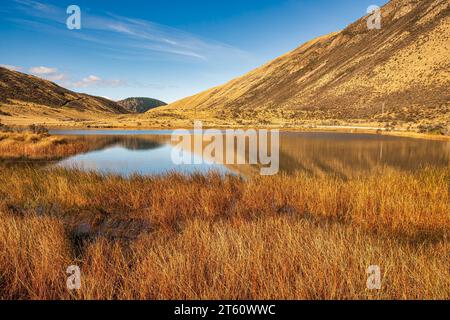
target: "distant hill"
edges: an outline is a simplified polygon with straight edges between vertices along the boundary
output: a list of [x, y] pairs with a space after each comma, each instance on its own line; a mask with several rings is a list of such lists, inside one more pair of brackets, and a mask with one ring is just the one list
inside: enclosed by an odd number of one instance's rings
[[133, 97], [118, 101], [119, 102], [117, 103], [126, 109], [131, 113], [144, 113], [152, 109], [163, 106], [167, 105], [166, 103], [156, 99], [141, 97]]
[[446, 0], [392, 0], [382, 8], [382, 26], [380, 30], [368, 30], [367, 17], [363, 17], [343, 30], [313, 40], [261, 67], [228, 83], [176, 102], [155, 112], [192, 117], [199, 114], [206, 115], [213, 119], [253, 119], [259, 122], [280, 119], [291, 121], [314, 119], [333, 119], [375, 121], [400, 121], [417, 123], [425, 119], [443, 123], [450, 123], [450, 2]]
[[72, 109], [76, 111], [83, 112], [89, 111], [99, 113], [120, 114], [127, 113], [126, 109], [117, 103], [104, 98], [92, 96], [85, 94], [76, 93], [61, 87], [54, 83], [40, 78], [19, 72], [10, 70], [0, 67], [0, 104], [6, 104], [10, 105], [21, 104], [29, 104], [33, 106], [45, 106], [54, 109]]

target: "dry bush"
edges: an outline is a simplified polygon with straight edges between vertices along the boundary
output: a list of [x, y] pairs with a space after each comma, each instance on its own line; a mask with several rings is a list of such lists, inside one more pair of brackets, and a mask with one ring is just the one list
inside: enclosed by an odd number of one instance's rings
[[76, 138], [49, 136], [47, 133], [39, 132], [39, 127], [36, 127], [36, 132], [0, 132], [0, 160], [53, 160], [58, 159], [87, 151], [91, 148], [86, 140], [81, 138]]
[[[450, 227], [450, 167], [443, 169], [425, 169], [414, 174], [388, 169], [366, 176], [344, 179], [333, 177], [314, 177], [306, 175], [267, 177], [244, 180], [234, 176], [223, 177], [217, 174], [184, 176], [177, 174], [158, 177], [123, 177], [64, 170], [3, 169], [0, 178], [0, 210], [3, 222], [0, 226], [0, 246], [1, 298], [40, 299], [381, 299], [450, 299], [449, 245], [448, 238]], [[82, 289], [70, 293], [65, 287], [65, 268], [74, 262], [82, 268]], [[366, 268], [373, 264], [381, 266], [384, 286], [378, 291], [366, 290]]]
[[65, 290], [66, 282], [66, 268], [70, 265], [71, 249], [70, 244], [66, 237], [65, 231], [62, 222], [55, 218], [32, 216], [24, 218], [1, 214], [0, 241], [0, 269], [1, 273], [0, 286], [0, 297], [10, 299], [59, 299], [69, 297], [69, 292]]

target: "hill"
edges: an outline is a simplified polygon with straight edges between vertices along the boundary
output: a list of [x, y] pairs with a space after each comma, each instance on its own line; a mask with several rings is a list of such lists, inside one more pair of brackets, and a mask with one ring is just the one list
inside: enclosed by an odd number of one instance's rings
[[155, 111], [149, 111], [149, 115], [170, 114], [179, 118], [185, 117], [210, 120], [211, 123], [223, 121], [234, 122], [277, 123], [281, 124], [290, 123], [297, 124], [310, 120], [333, 120], [351, 122], [400, 122], [413, 124], [426, 123], [450, 125], [450, 97], [448, 89], [450, 84], [450, 2], [443, 0], [394, 0], [382, 7], [382, 29], [368, 30], [366, 16], [341, 31], [317, 38], [249, 73], [226, 84], [176, 102]]
[[156, 99], [151, 98], [139, 97], [133, 97], [118, 101], [118, 104], [125, 108], [128, 112], [133, 113], [144, 113], [152, 109], [163, 106], [168, 105], [164, 102]]
[[126, 109], [117, 103], [104, 98], [74, 92], [64, 88], [52, 82], [37, 77], [0, 67], [0, 122], [5, 124], [14, 126], [18, 125], [25, 126], [32, 124], [39, 124], [47, 126], [62, 126], [66, 127], [79, 126], [111, 126], [112, 124], [119, 125], [117, 118], [125, 116], [128, 112]]
[[10, 70], [0, 67], [0, 103], [4, 104], [27, 103], [46, 106], [58, 109], [61, 108], [71, 108], [80, 111], [104, 112], [118, 114], [127, 112], [123, 107], [116, 103], [107, 99], [74, 92], [61, 87], [54, 83], [40, 78], [19, 72]]

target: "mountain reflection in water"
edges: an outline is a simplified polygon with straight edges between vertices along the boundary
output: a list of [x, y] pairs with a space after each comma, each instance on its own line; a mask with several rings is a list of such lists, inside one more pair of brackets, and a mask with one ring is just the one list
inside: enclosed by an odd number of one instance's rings
[[[383, 167], [392, 167], [398, 169], [412, 171], [417, 170], [425, 166], [438, 167], [448, 166], [450, 162], [450, 142], [366, 134], [329, 133], [323, 132], [281, 132], [280, 137], [280, 173], [292, 174], [301, 171], [314, 175], [335, 175], [346, 177], [367, 173]], [[92, 143], [93, 149], [89, 152], [70, 157], [59, 162], [57, 166], [68, 167], [74, 167], [89, 170], [126, 175], [134, 173], [141, 174], [161, 174], [171, 171], [186, 173], [216, 171], [223, 173], [235, 173], [247, 176], [257, 175], [260, 167], [252, 165], [224, 165], [218, 164], [184, 165], [176, 166], [171, 159], [171, 155], [174, 145], [171, 141], [170, 131], [110, 131], [105, 133], [105, 131], [89, 132], [77, 131], [72, 133], [80, 136]], [[72, 132], [64, 130], [63, 135]], [[200, 153], [192, 156], [201, 157]]]

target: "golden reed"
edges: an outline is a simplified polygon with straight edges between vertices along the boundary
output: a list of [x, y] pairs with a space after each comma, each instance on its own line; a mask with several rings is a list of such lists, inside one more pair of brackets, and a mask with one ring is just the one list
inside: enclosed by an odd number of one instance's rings
[[[5, 299], [450, 299], [450, 254], [448, 238], [450, 229], [450, 169], [426, 169], [412, 174], [386, 168], [368, 175], [345, 180], [337, 177], [315, 177], [304, 174], [291, 176], [259, 177], [245, 181], [235, 176], [223, 177], [217, 174], [185, 176], [174, 174], [158, 177], [133, 176], [128, 179], [111, 175], [106, 176], [74, 170], [54, 169], [48, 170], [1, 168], [0, 186], [0, 298]], [[366, 268], [371, 265], [380, 265], [383, 284], [380, 290], [368, 290]], [[66, 288], [66, 268], [75, 264], [81, 268], [81, 289], [71, 291]]]

